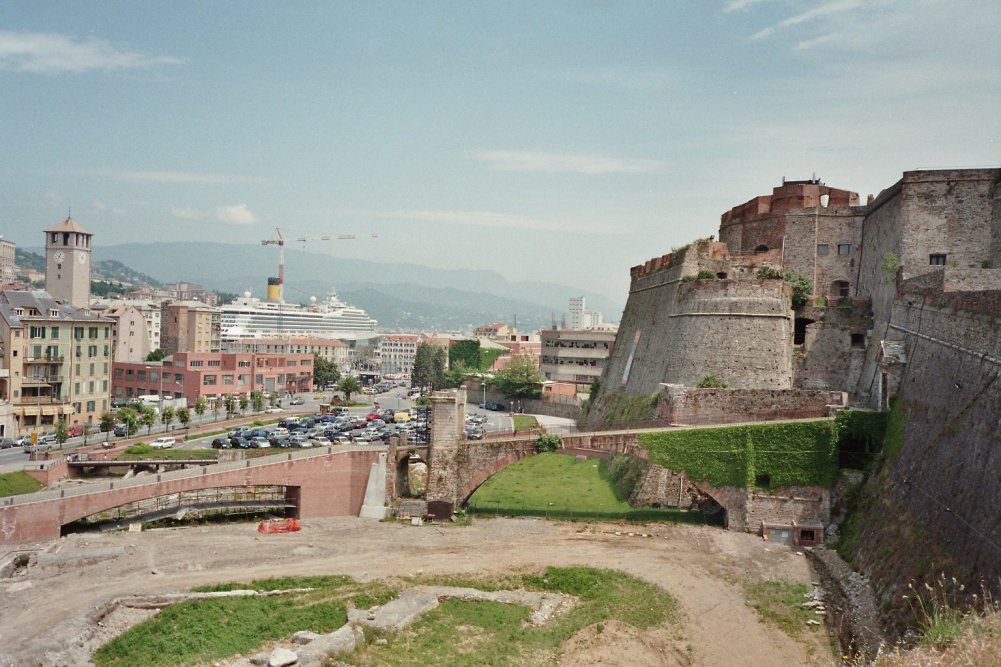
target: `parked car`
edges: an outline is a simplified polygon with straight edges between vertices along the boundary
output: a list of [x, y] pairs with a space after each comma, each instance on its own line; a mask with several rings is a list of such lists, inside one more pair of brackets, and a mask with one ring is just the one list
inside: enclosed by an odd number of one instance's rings
[[246, 449], [251, 448], [251, 443], [246, 437], [238, 436], [236, 437], [230, 438], [230, 443], [233, 448]]
[[305, 399], [300, 396], [295, 396], [289, 401], [289, 405], [302, 405], [305, 403]]
[[288, 436], [272, 436], [267, 440], [271, 447], [276, 448], [289, 448], [291, 445], [291, 438]]
[[277, 413], [279, 413], [283, 411], [283, 409], [279, 407], [275, 406], [270, 406], [266, 408], [265, 408], [264, 412], [268, 414]]
[[474, 440], [481, 440], [484, 438], [485, 432], [481, 427], [477, 426], [472, 426], [465, 429], [465, 434], [467, 439]]
[[294, 447], [298, 447], [309, 446], [309, 442], [310, 438], [304, 434], [294, 434], [287, 439], [290, 446]]
[[229, 437], [220, 436], [213, 439], [211, 444], [212, 448], [217, 449], [228, 449], [233, 447], [231, 440]]
[[173, 437], [168, 436], [164, 436], [156, 439], [151, 442], [150, 445], [153, 449], [164, 449], [173, 447], [177, 440]]
[[84, 426], [81, 424], [75, 424], [77, 425], [72, 425], [67, 428], [68, 437], [78, 437], [84, 435]]
[[0, 441], [0, 449], [6, 449], [15, 447], [15, 440], [8, 438], [2, 438]]
[[290, 432], [286, 427], [279, 427], [272, 428], [269, 434], [269, 437], [285, 437], [289, 436]]
[[34, 445], [31, 444], [30, 440], [23, 446], [23, 450], [25, 453], [42, 452], [46, 451], [51, 448], [51, 444], [38, 442], [38, 444]]
[[251, 448], [270, 448], [270, 443], [266, 437], [262, 436], [254, 436], [249, 439], [249, 443]]
[[244, 436], [248, 432], [251, 430], [249, 426], [239, 426], [229, 431], [227, 435], [231, 438]]
[[315, 446], [319, 447], [328, 446], [332, 444], [331, 440], [322, 435], [317, 435], [309, 440], [308, 444], [304, 444], [303, 447], [310, 446]]
[[127, 425], [119, 423], [120, 424], [115, 424], [114, 431], [114, 435], [122, 437], [132, 435], [134, 435], [137, 429], [132, 431], [127, 430]]

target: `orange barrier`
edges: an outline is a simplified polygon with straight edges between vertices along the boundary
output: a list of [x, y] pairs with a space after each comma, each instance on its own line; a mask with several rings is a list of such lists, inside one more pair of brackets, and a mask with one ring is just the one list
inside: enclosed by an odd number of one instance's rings
[[301, 525], [298, 519], [292, 518], [286, 519], [272, 519], [261, 521], [258, 527], [257, 531], [264, 534], [279, 533], [297, 532], [301, 530]]

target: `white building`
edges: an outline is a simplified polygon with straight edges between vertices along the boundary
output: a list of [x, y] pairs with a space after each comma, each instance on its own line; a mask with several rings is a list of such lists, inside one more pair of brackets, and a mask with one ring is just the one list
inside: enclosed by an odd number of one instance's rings
[[602, 314], [599, 312], [586, 309], [586, 301], [584, 296], [570, 298], [569, 302], [567, 328], [579, 330], [598, 328], [603, 323]]

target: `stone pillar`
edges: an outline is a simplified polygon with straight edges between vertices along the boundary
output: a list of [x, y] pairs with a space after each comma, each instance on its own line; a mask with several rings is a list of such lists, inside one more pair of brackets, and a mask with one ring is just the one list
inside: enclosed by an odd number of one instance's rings
[[465, 404], [465, 389], [437, 392], [431, 397], [432, 405], [432, 426], [426, 496], [430, 515], [440, 518], [446, 511], [449, 515], [455, 508], [461, 484], [459, 477], [459, 458], [463, 444], [463, 435]]

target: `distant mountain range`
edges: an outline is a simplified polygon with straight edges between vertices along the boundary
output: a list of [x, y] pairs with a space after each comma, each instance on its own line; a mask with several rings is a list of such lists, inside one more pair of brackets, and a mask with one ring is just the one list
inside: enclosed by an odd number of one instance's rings
[[[134, 270], [119, 261], [111, 259], [95, 260], [92, 264], [92, 281], [117, 281], [139, 285], [143, 284], [157, 287], [161, 286], [161, 282], [152, 277]], [[17, 247], [15, 251], [15, 264], [22, 269], [32, 269], [45, 273], [45, 259], [44, 255]]]
[[[321, 300], [334, 287], [344, 301], [366, 310], [384, 329], [461, 330], [493, 321], [513, 324], [516, 317], [518, 329], [533, 330], [559, 323], [571, 297], [585, 295], [589, 309], [601, 311], [606, 321], [617, 322], [624, 306], [602, 294], [587, 293], [570, 286], [531, 281], [513, 282], [490, 270], [437, 269], [420, 265], [337, 258], [286, 247], [285, 300], [306, 303], [312, 295]], [[98, 247], [93, 250], [95, 274], [109, 261], [124, 267], [142, 267], [143, 276], [162, 283], [186, 280], [215, 291], [239, 293], [249, 290], [260, 297], [265, 294], [267, 277], [277, 275], [277, 251], [270, 247], [200, 242], [149, 243]]]

